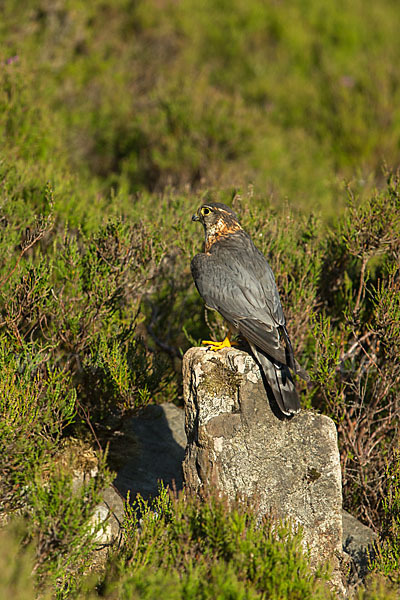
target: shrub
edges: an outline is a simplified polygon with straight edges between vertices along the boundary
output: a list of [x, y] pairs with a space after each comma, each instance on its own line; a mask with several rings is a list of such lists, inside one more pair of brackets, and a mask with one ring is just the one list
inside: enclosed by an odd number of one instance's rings
[[[27, 546], [24, 542], [24, 537], [26, 533], [26, 529], [23, 523], [19, 521], [11, 523], [0, 531], [0, 597], [5, 598], [14, 598], [14, 600], [32, 600], [36, 597], [35, 588], [35, 580], [32, 571], [34, 564], [34, 549], [32, 545]], [[41, 597], [44, 600], [50, 600], [51, 596], [51, 592], [42, 590]]]
[[319, 295], [325, 308], [317, 318], [315, 328], [316, 352], [313, 369], [314, 376], [320, 387], [320, 395], [316, 403], [333, 416], [338, 426], [342, 462], [345, 505], [373, 526], [379, 522], [385, 485], [385, 462], [390, 459], [397, 444], [400, 408], [399, 404], [400, 368], [397, 358], [400, 347], [399, 311], [400, 297], [398, 262], [400, 247], [399, 176], [388, 176], [387, 189], [362, 202], [357, 202], [351, 196], [349, 208], [338, 228], [328, 238]]
[[0, 392], [0, 407], [2, 418], [0, 422], [0, 450], [2, 458], [0, 466], [0, 501], [3, 509], [13, 510], [23, 503], [33, 471], [43, 465], [48, 455], [56, 451], [63, 428], [72, 422], [75, 416], [75, 403], [76, 395], [74, 390], [69, 389], [69, 376], [56, 369], [48, 370], [41, 354], [32, 353], [32, 346], [27, 345], [21, 349], [12, 345], [4, 334], [0, 339], [0, 363], [1, 367]]
[[386, 493], [383, 502], [384, 519], [379, 541], [375, 546], [375, 551], [374, 556], [370, 563], [371, 570], [386, 577], [400, 589], [400, 452], [397, 448], [393, 462], [389, 463], [386, 470], [387, 485], [386, 486]]
[[79, 586], [80, 577], [86, 572], [93, 561], [94, 552], [99, 545], [97, 535], [105, 525], [93, 516], [95, 507], [101, 500], [101, 493], [112, 478], [103, 461], [99, 460], [97, 475], [78, 483], [74, 474], [48, 460], [48, 468], [41, 471], [33, 472], [27, 494], [27, 512], [29, 520], [26, 538], [35, 540], [36, 552], [34, 570], [36, 571], [39, 585], [50, 586], [55, 590], [59, 598], [68, 598]]
[[361, 189], [371, 190], [371, 182], [380, 183], [382, 157], [394, 166], [398, 163], [399, 105], [398, 48], [390, 42], [396, 34], [398, 7], [389, 0], [385, 0], [366, 14], [360, 2], [330, 3], [322, 8], [317, 0], [310, 1], [306, 12], [299, 0], [293, 0], [283, 7], [255, 0], [245, 3], [235, 0], [227, 11], [225, 2], [164, 2], [162, 11], [155, 1], [134, 3], [118, 0], [108, 7], [99, 1], [85, 7], [78, 0], [60, 1], [56, 8], [46, 0], [21, 6], [13, 0], [6, 0], [1, 40], [0, 133], [5, 142], [5, 156], [27, 177], [28, 173], [42, 174], [67, 193], [59, 206], [70, 220], [95, 219], [97, 206], [108, 212], [108, 189], [163, 191], [166, 187], [245, 186], [250, 182], [274, 195], [277, 206], [287, 195], [296, 207], [317, 206], [333, 217], [338, 207], [343, 178], [353, 178]]
[[311, 572], [306, 555], [302, 553], [301, 533], [293, 533], [291, 526], [265, 518], [260, 524], [249, 504], [237, 502], [231, 508], [224, 499], [211, 494], [204, 500], [182, 493], [177, 497], [162, 489], [160, 494], [153, 503], [146, 502], [139, 497], [131, 505], [127, 504], [123, 550], [113, 557], [109, 564], [110, 569], [102, 585], [103, 593], [106, 597], [135, 598], [150, 598], [160, 593], [167, 598], [256, 598], [265, 596], [269, 598], [330, 598], [326, 582], [329, 575], [325, 566]]

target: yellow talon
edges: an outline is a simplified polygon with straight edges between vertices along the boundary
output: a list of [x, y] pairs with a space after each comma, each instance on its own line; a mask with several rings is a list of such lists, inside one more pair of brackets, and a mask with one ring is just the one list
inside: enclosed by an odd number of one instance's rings
[[205, 345], [210, 346], [209, 350], [216, 351], [220, 350], [224, 348], [238, 345], [237, 343], [230, 340], [230, 334], [228, 334], [223, 341], [218, 342], [212, 341], [202, 341], [202, 344]]

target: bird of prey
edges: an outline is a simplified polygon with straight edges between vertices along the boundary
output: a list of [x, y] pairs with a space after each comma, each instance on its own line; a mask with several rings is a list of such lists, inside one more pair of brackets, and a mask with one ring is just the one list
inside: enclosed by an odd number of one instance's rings
[[291, 371], [295, 373], [305, 380], [309, 379], [308, 374], [295, 360], [273, 272], [264, 255], [256, 248], [248, 234], [243, 230], [234, 211], [223, 203], [204, 203], [192, 217], [192, 221], [200, 221], [204, 227], [205, 237], [204, 252], [197, 254], [191, 262], [191, 270], [197, 290], [205, 302], [207, 308], [218, 311], [229, 323], [230, 331], [223, 342], [203, 341], [215, 351], [231, 345], [230, 338], [232, 333], [238, 334], [248, 342], [256, 360], [261, 368], [270, 389], [281, 412], [289, 416], [299, 412], [300, 404]]

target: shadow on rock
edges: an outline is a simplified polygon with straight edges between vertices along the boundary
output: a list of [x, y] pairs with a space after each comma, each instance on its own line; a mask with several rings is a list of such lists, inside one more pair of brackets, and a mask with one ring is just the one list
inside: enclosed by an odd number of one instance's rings
[[[165, 484], [178, 490], [182, 489], [183, 478], [182, 473], [182, 464], [185, 454], [186, 440], [183, 410], [171, 404], [151, 405], [143, 410], [140, 415], [129, 420], [124, 424], [124, 434], [118, 444], [118, 454], [122, 464], [113, 483], [118, 492], [126, 498], [128, 491], [130, 491], [130, 497], [134, 498], [139, 492], [143, 498], [148, 499], [157, 495], [160, 479]], [[115, 448], [111, 451], [115, 453]]]

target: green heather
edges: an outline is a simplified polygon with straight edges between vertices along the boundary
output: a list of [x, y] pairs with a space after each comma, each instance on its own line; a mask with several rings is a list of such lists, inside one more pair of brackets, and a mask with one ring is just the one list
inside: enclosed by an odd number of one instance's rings
[[[231, 507], [211, 493], [203, 501], [182, 492], [177, 498], [162, 489], [153, 506], [139, 499], [127, 506], [123, 548], [111, 548], [101, 564], [94, 567], [96, 529], [89, 519], [113, 475], [112, 440], [118, 424], [150, 402], [182, 404], [181, 358], [184, 351], [211, 335], [190, 272], [190, 258], [201, 248], [202, 232], [189, 218], [205, 197], [233, 205], [253, 239], [268, 258], [275, 273], [297, 357], [312, 375], [310, 384], [299, 383], [302, 405], [332, 417], [337, 425], [342, 466], [344, 507], [379, 533], [369, 579], [355, 592], [361, 600], [398, 598], [400, 554], [400, 463], [399, 459], [400, 335], [400, 45], [397, 40], [400, 6], [396, 1], [319, 0], [202, 0], [92, 0], [2, 0], [0, 26], [0, 597], [27, 600], [35, 598], [177, 599], [334, 599], [328, 587], [329, 565], [310, 571], [306, 552], [300, 552], [301, 531], [293, 532], [289, 523], [266, 521], [258, 528], [252, 506], [240, 502]], [[75, 447], [93, 454], [98, 474], [77, 489], [73, 481]], [[213, 335], [223, 334], [223, 323], [208, 314]]]

